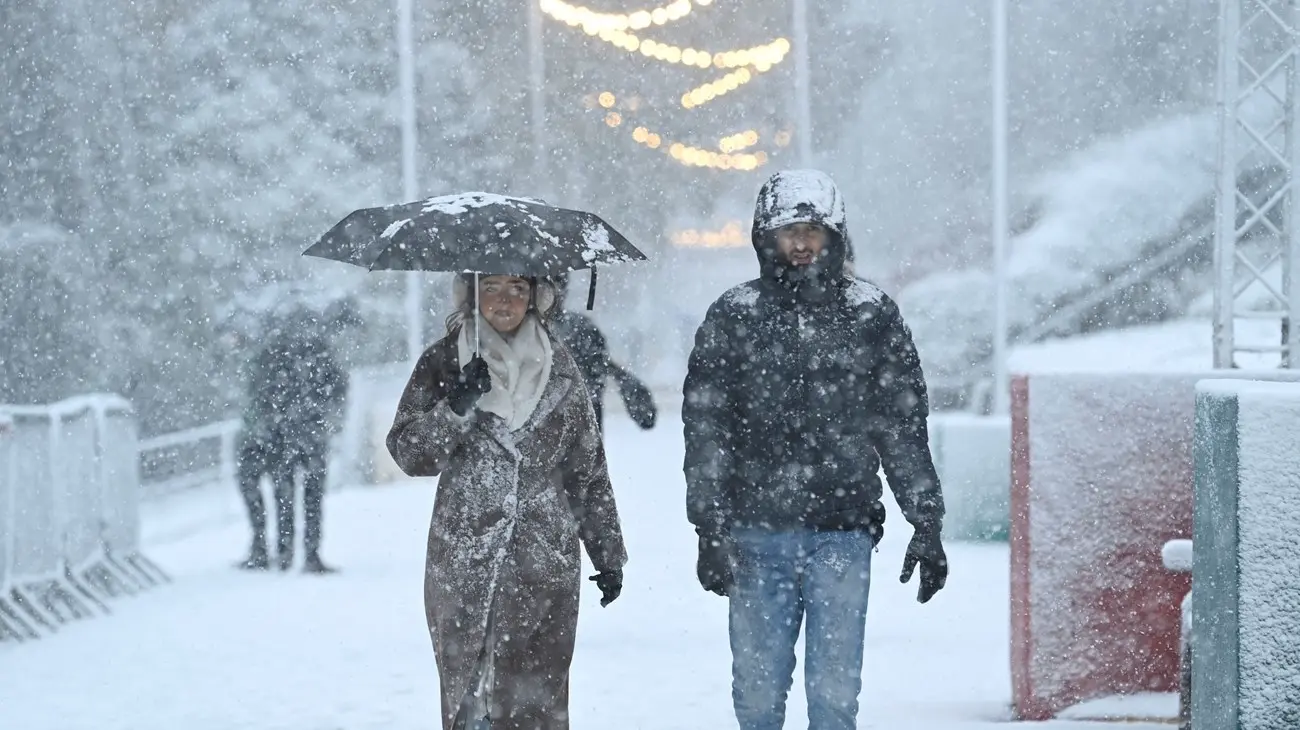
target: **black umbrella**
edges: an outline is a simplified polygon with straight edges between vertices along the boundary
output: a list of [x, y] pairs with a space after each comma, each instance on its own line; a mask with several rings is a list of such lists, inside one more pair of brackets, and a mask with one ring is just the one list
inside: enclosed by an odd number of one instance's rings
[[595, 266], [647, 259], [622, 234], [593, 213], [550, 206], [539, 200], [472, 191], [404, 204], [357, 210], [337, 224], [303, 254], [348, 263], [372, 270], [420, 271], [535, 276], [553, 276], [580, 269], [593, 269], [587, 309], [594, 303]]

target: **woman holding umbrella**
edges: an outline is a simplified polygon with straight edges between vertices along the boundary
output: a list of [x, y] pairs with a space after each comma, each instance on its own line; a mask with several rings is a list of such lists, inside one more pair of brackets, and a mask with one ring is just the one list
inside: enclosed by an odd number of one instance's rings
[[539, 201], [482, 193], [470, 193], [353, 212], [304, 253], [374, 269], [462, 272], [453, 281], [454, 314], [448, 319], [446, 336], [423, 352], [403, 394], [386, 446], [407, 475], [440, 477], [427, 548], [424, 606], [440, 675], [443, 730], [568, 730], [568, 671], [574, 649], [581, 580], [580, 543], [590, 556], [603, 607], [619, 597], [626, 554], [597, 421], [581, 374], [566, 348], [556, 345], [544, 324], [557, 299], [550, 276], [581, 268], [645, 258], [626, 239], [593, 214], [551, 207]]
[[403, 395], [386, 445], [397, 463], [410, 476], [441, 476], [428, 543], [425, 591], [426, 613], [440, 675], [444, 728], [567, 729], [568, 673], [573, 653], [579, 601], [581, 541], [599, 574], [593, 577], [603, 594], [602, 606], [619, 597], [626, 555], [598, 427], [577, 366], [564, 348], [555, 346], [543, 323], [555, 300], [554, 290], [543, 278], [460, 275], [454, 283], [456, 310], [449, 319], [447, 335], [424, 352]]

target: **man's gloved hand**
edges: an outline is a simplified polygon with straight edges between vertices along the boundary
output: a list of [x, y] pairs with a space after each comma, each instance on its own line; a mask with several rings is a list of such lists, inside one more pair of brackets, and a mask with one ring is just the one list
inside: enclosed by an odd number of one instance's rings
[[600, 604], [604, 608], [620, 596], [623, 583], [623, 575], [622, 570], [615, 570], [602, 572], [589, 578], [589, 580], [596, 582], [597, 586], [602, 593]]
[[940, 528], [927, 526], [916, 529], [907, 549], [900, 577], [901, 582], [906, 583], [910, 580], [916, 566], [920, 566], [920, 585], [918, 591], [918, 601], [925, 604], [945, 585], [948, 572], [948, 564], [940, 537]]
[[699, 535], [699, 554], [697, 564], [697, 577], [702, 587], [707, 591], [715, 593], [720, 596], [728, 596], [733, 580], [731, 565], [730, 538], [721, 533], [704, 532]]
[[464, 367], [453, 384], [448, 394], [448, 404], [453, 412], [460, 416], [465, 416], [474, 405], [483, 395], [491, 390], [491, 383], [489, 367], [484, 359], [479, 355], [475, 355]]

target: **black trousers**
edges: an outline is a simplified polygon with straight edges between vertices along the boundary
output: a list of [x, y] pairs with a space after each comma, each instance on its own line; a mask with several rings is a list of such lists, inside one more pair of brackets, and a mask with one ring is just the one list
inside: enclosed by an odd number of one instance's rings
[[321, 541], [322, 507], [327, 469], [328, 442], [324, 439], [257, 439], [245, 436], [241, 441], [238, 454], [238, 478], [239, 488], [248, 511], [254, 543], [266, 544], [267, 515], [261, 487], [261, 476], [269, 475], [273, 487], [277, 524], [276, 546], [279, 556], [290, 556], [294, 553], [296, 526], [295, 513], [298, 471], [302, 472], [304, 532], [304, 550], [310, 556], [318, 553]]

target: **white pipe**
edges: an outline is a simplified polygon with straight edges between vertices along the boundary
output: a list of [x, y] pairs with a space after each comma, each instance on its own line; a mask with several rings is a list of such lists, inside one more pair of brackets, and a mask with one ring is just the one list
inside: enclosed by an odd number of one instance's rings
[[993, 240], [995, 293], [993, 358], [994, 376], [993, 413], [1001, 415], [1009, 413], [1008, 332], [1008, 277], [1007, 264], [1008, 242], [1007, 100], [1007, 0], [993, 0], [992, 68], [993, 144], [992, 236]]
[[810, 101], [810, 79], [807, 10], [807, 0], [793, 0], [793, 47], [795, 67], [795, 102], [797, 118], [795, 136], [798, 145], [799, 161], [800, 166], [807, 168], [812, 166], [812, 127]]
[[530, 107], [530, 122], [533, 163], [531, 172], [534, 178], [532, 183], [536, 188], [536, 194], [550, 202], [551, 195], [545, 139], [546, 111], [544, 91], [545, 73], [543, 19], [540, 7], [541, 0], [529, 0], [528, 32]]
[[1233, 367], [1235, 351], [1235, 271], [1237, 235], [1237, 140], [1239, 80], [1238, 49], [1240, 29], [1240, 6], [1238, 0], [1222, 0], [1220, 5], [1219, 32], [1220, 40], [1216, 90], [1216, 107], [1218, 126], [1218, 140], [1214, 251], [1215, 284], [1213, 303], [1214, 314], [1212, 336], [1214, 369], [1227, 369]]
[[[1286, 228], [1282, 248], [1283, 280], [1283, 299], [1286, 304], [1282, 343], [1283, 349], [1281, 367], [1300, 370], [1300, 354], [1296, 346], [1300, 341], [1300, 273], [1300, 185], [1295, 179], [1300, 169], [1300, 117], [1300, 66], [1294, 51], [1287, 65], [1285, 117], [1286, 144], [1291, 182], [1284, 207]], [[1290, 8], [1290, 20], [1293, 24], [1300, 16], [1300, 8], [1293, 2]]]
[[[404, 202], [414, 201], [418, 197], [416, 108], [415, 103], [415, 77], [413, 53], [413, 0], [397, 0], [397, 36], [399, 63], [399, 84], [401, 96], [401, 126], [403, 197]], [[405, 300], [407, 331], [407, 357], [413, 363], [417, 361], [423, 351], [423, 305], [421, 273], [409, 271], [406, 275]]]

